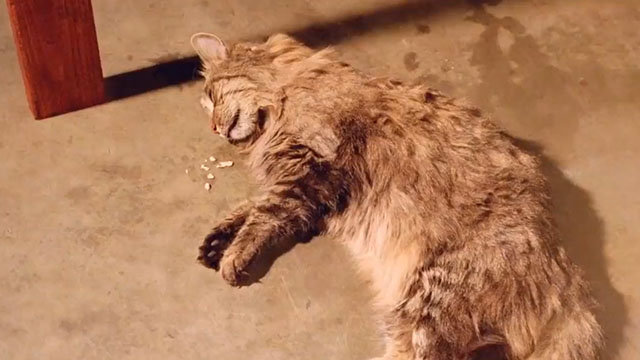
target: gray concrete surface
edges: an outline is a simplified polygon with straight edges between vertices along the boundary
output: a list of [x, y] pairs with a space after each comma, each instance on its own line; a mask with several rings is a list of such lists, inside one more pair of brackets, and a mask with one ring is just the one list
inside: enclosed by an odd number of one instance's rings
[[[203, 190], [203, 174], [197, 168], [207, 156], [240, 161], [233, 148], [211, 134], [197, 102], [199, 84], [175, 86], [43, 121], [33, 121], [27, 108], [6, 13], [0, 5], [0, 359], [365, 359], [380, 353], [382, 344], [368, 305], [369, 293], [343, 249], [323, 238], [298, 247], [279, 260], [260, 284], [240, 290], [228, 288], [217, 275], [195, 264], [196, 249], [208, 228], [237, 202], [256, 191], [242, 166], [216, 171], [212, 192]], [[600, 316], [608, 340], [603, 359], [640, 360], [640, 141], [640, 2], [627, 0], [521, 0], [408, 2], [381, 0], [346, 1], [156, 0], [99, 0], [94, 5], [105, 75], [111, 75], [192, 54], [187, 39], [195, 31], [211, 31], [228, 40], [263, 37], [277, 31], [292, 31], [312, 45], [334, 45], [346, 60], [367, 72], [429, 83], [452, 95], [466, 98], [494, 116], [506, 129], [543, 155], [553, 191], [557, 222], [571, 256], [583, 266], [603, 307]]]

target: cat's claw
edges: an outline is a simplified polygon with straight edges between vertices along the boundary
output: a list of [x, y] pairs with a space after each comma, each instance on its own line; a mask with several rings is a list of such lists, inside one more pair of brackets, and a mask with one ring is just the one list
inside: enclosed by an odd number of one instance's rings
[[213, 230], [205, 239], [203, 243], [199, 248], [199, 252], [198, 261], [203, 265], [214, 270], [218, 271], [220, 267], [220, 261], [231, 240], [231, 237], [223, 232]]

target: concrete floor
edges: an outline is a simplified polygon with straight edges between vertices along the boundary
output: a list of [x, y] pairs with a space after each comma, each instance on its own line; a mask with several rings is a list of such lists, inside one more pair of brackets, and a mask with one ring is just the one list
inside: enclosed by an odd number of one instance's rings
[[[203, 173], [196, 169], [207, 156], [241, 161], [233, 148], [211, 134], [197, 102], [198, 83], [171, 87], [44, 121], [33, 121], [28, 112], [5, 9], [0, 5], [0, 346], [0, 359], [364, 359], [381, 353], [382, 345], [367, 303], [370, 296], [365, 283], [351, 272], [352, 265], [344, 250], [324, 238], [298, 247], [280, 259], [261, 283], [238, 291], [225, 285], [217, 274], [195, 264], [196, 249], [207, 230], [237, 202], [256, 191], [242, 166], [217, 171], [212, 192], [203, 190]], [[568, 251], [585, 270], [603, 307], [600, 316], [608, 341], [604, 359], [640, 360], [640, 160], [640, 2], [628, 0], [522, 0], [409, 2], [382, 0], [353, 1], [151, 0], [93, 1], [105, 75], [111, 75], [192, 54], [187, 41], [192, 32], [211, 31], [228, 40], [263, 37], [277, 31], [291, 31], [313, 46], [335, 45], [345, 59], [365, 71], [427, 83], [475, 103], [544, 156], [556, 207], [556, 217]]]

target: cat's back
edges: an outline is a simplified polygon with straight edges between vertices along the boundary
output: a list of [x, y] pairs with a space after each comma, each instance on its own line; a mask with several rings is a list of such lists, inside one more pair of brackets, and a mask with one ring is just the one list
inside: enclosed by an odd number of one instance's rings
[[[412, 86], [390, 79], [370, 77], [340, 63], [333, 63], [328, 67], [312, 70], [297, 78], [287, 90], [288, 117], [299, 136], [312, 142], [319, 138], [327, 139], [323, 147], [337, 150], [341, 146], [354, 152], [348, 157], [364, 161], [372, 177], [383, 183], [391, 183], [407, 191], [457, 194], [466, 200], [473, 194], [484, 193], [519, 183], [531, 183], [539, 191], [544, 182], [536, 158], [515, 146], [496, 124], [482, 114], [479, 110], [422, 85]], [[350, 146], [357, 142], [362, 142], [362, 146]]]
[[[371, 178], [372, 192], [386, 193], [389, 204], [395, 204], [397, 199], [403, 199], [402, 204], [396, 204], [400, 208], [409, 208], [422, 218], [436, 217], [442, 224], [432, 224], [464, 232], [478, 232], [484, 227], [488, 233], [508, 223], [532, 227], [548, 222], [548, 200], [546, 184], [536, 157], [517, 147], [507, 135], [493, 122], [476, 109], [424, 86], [409, 86], [393, 80], [363, 77], [355, 84], [341, 85], [347, 91], [343, 96], [353, 93], [346, 107], [332, 114], [337, 131], [358, 133], [357, 140], [367, 142], [360, 150]], [[352, 137], [344, 137], [342, 141], [354, 141]], [[521, 219], [531, 219], [530, 225]]]

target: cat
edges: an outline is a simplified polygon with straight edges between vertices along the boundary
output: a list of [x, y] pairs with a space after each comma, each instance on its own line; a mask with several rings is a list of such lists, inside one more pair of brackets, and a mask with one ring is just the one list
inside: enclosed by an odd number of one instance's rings
[[510, 137], [477, 110], [425, 86], [411, 86], [395, 80], [368, 76], [337, 60], [331, 49], [313, 50], [285, 34], [272, 35], [263, 43], [239, 43], [229, 47], [215, 35], [198, 33], [190, 41], [203, 63], [204, 95], [201, 102], [210, 117], [212, 129], [248, 154], [249, 165], [266, 195], [239, 207], [213, 229], [200, 248], [199, 262], [220, 272], [223, 279], [234, 287], [246, 284], [254, 266], [266, 252], [289, 241], [307, 241], [319, 234], [332, 234], [349, 249], [362, 273], [370, 279], [375, 292], [375, 307], [383, 318], [386, 349], [383, 360], [467, 360], [486, 347], [498, 347], [505, 357], [516, 360], [596, 360], [602, 334], [593, 314], [595, 303], [580, 270], [570, 261], [558, 241], [551, 215], [547, 186], [536, 157], [516, 147]]

